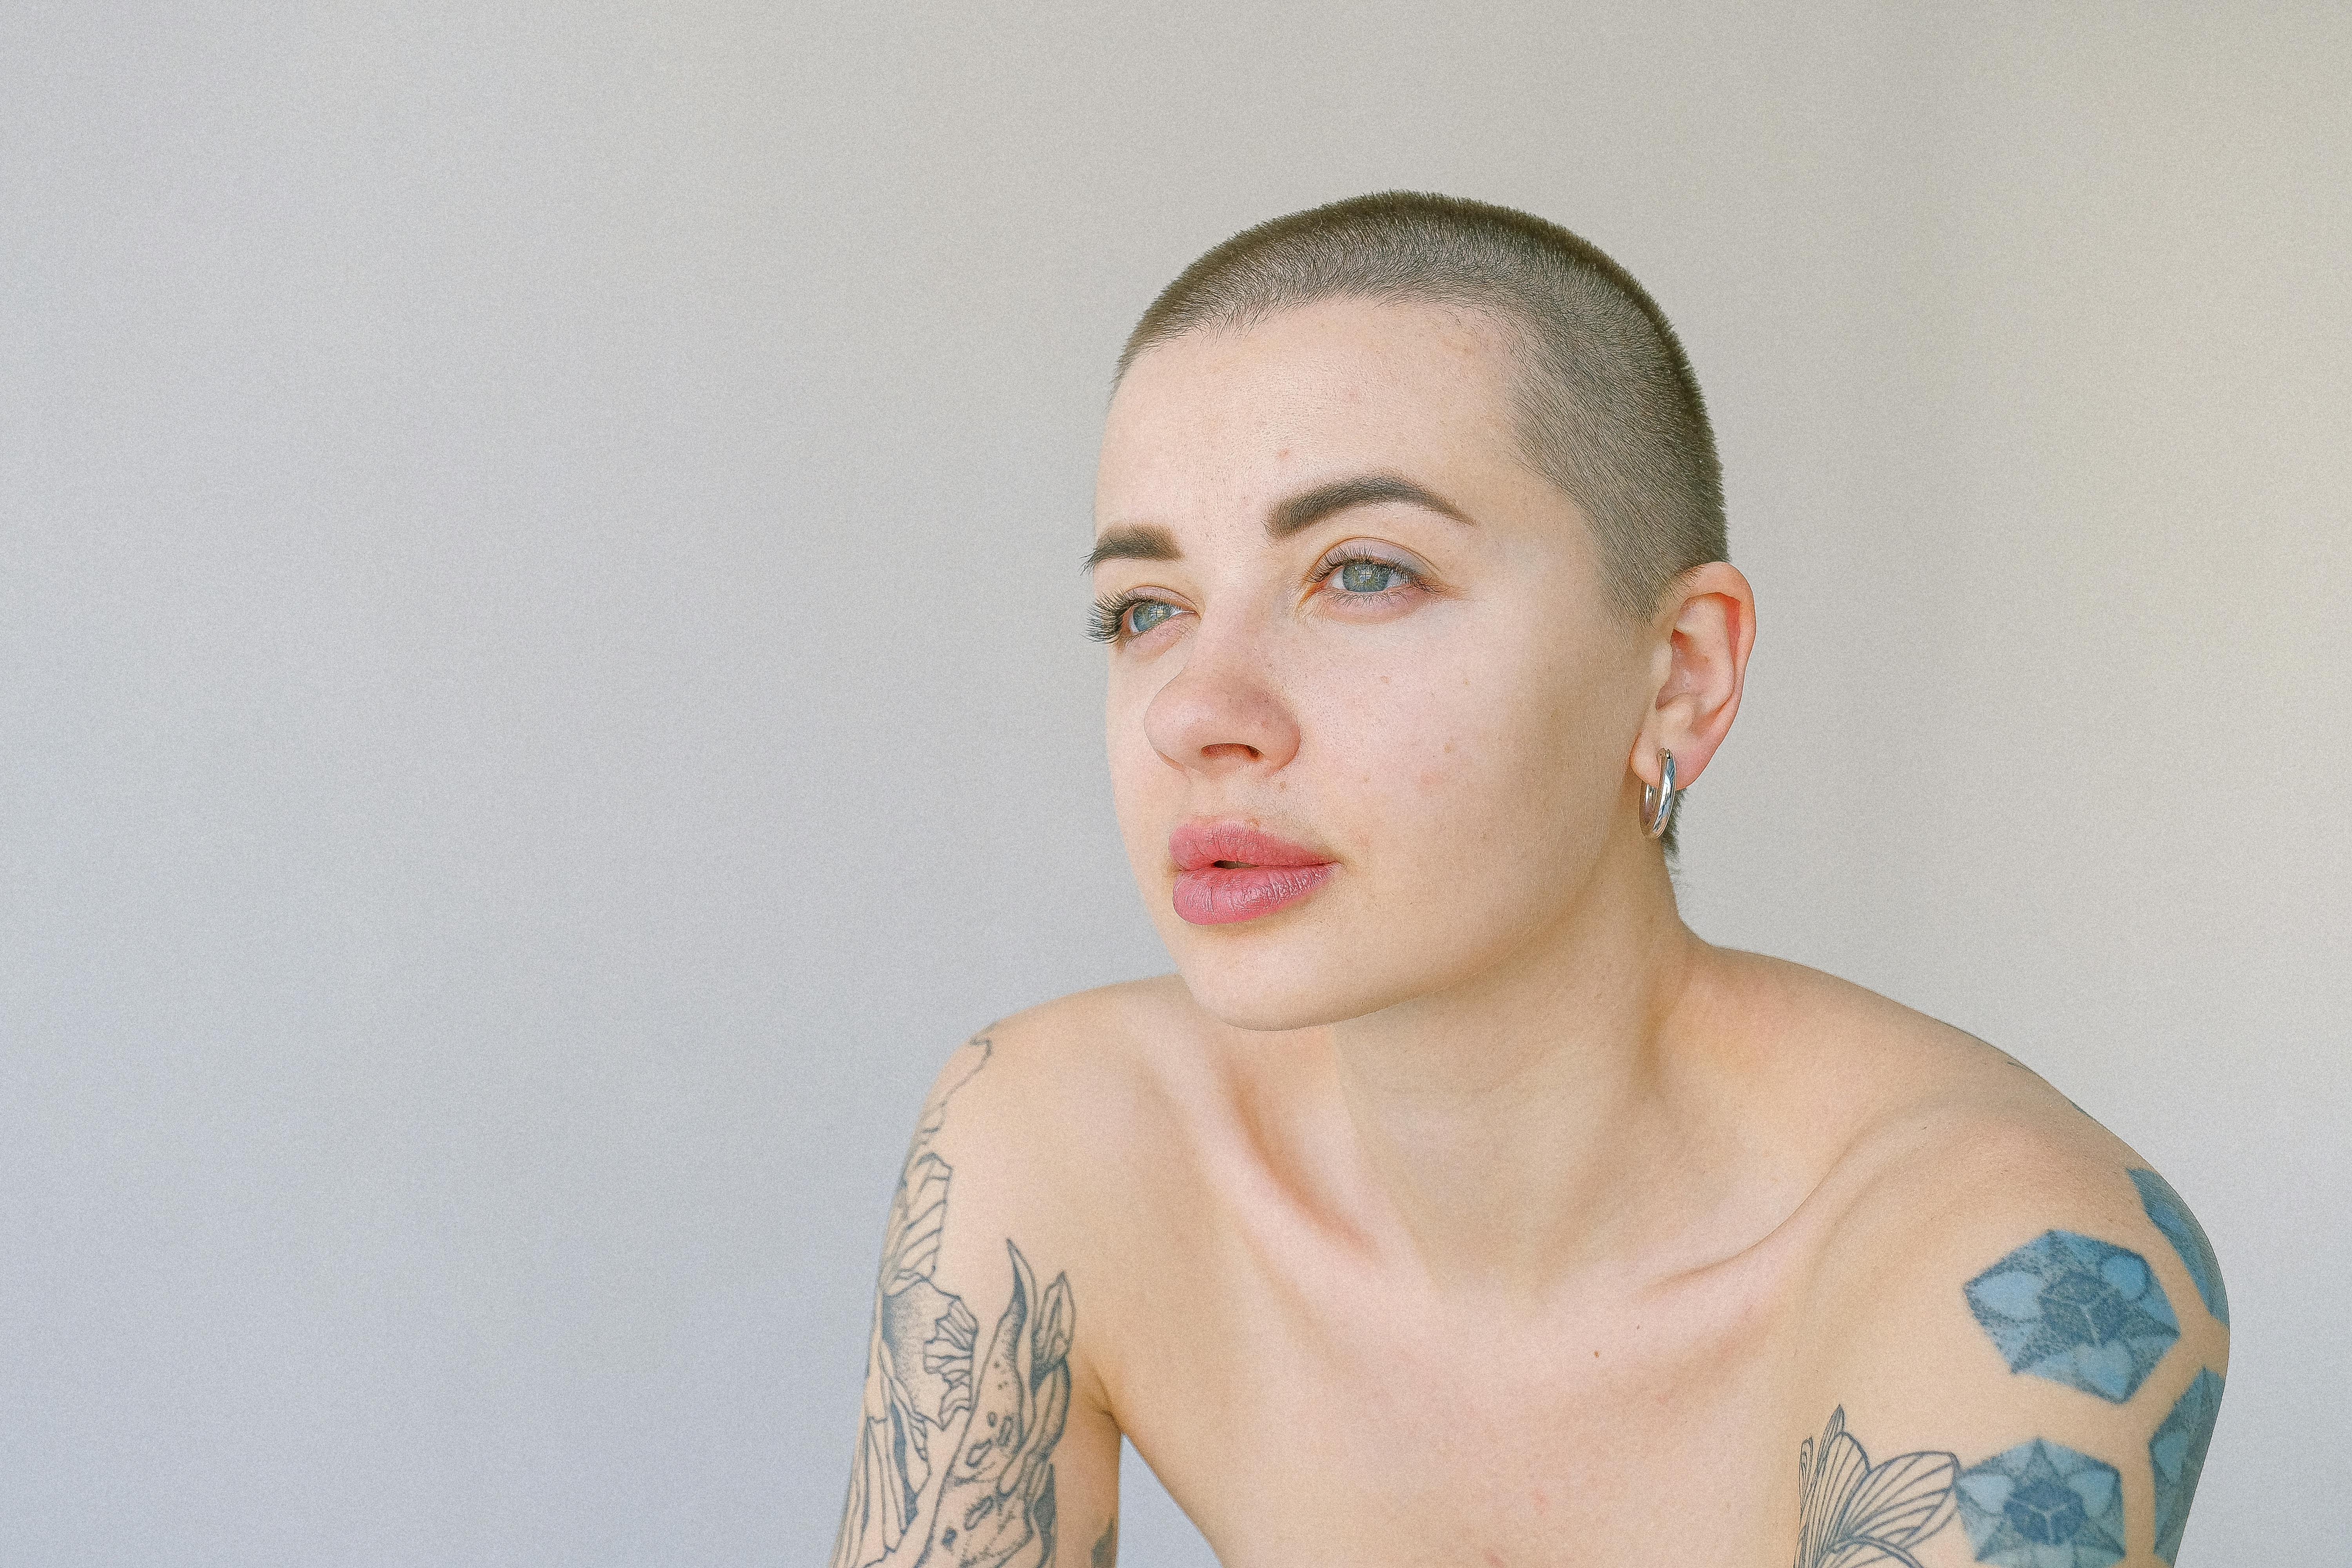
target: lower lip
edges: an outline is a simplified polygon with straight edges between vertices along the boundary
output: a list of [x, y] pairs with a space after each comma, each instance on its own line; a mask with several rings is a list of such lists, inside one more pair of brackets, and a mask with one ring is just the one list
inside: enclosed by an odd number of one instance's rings
[[1177, 872], [1172, 901], [1176, 912], [1188, 922], [1201, 925], [1232, 923], [1260, 917], [1304, 900], [1320, 888], [1336, 868], [1330, 862], [1307, 865], [1230, 868], [1208, 867]]

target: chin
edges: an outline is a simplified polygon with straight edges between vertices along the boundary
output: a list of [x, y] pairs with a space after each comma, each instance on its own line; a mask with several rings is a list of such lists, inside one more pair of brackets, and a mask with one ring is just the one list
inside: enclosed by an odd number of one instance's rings
[[1412, 994], [1419, 987], [1398, 984], [1397, 972], [1385, 963], [1369, 962], [1361, 948], [1339, 940], [1332, 931], [1314, 929], [1309, 910], [1302, 909], [1237, 925], [1204, 929], [1188, 925], [1171, 912], [1163, 912], [1158, 923], [1179, 972], [1196, 1004], [1219, 1022], [1238, 1029], [1273, 1033], [1324, 1026], [1374, 1013]]

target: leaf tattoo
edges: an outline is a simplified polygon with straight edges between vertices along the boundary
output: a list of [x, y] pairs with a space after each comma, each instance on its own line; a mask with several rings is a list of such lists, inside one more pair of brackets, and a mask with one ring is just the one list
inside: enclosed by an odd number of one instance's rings
[[1959, 1472], [1956, 1456], [1947, 1452], [1918, 1452], [1898, 1456], [1874, 1467], [1862, 1445], [1846, 1428], [1843, 1406], [1834, 1411], [1820, 1440], [1805, 1439], [1800, 1453], [1801, 1530], [1794, 1568], [1864, 1568], [1886, 1563], [1921, 1568], [1911, 1550], [1950, 1522], [1957, 1510], [1952, 1492]]
[[1006, 1242], [1015, 1278], [1011, 1301], [997, 1324], [950, 1464], [938, 1468], [918, 1507], [918, 1525], [884, 1561], [884, 1568], [908, 1568], [917, 1563], [969, 1568], [1045, 1568], [1053, 1563], [1056, 1519], [1051, 1454], [1064, 1431], [1072, 1384], [1067, 1360], [1074, 1318], [1066, 1276], [1057, 1277], [1040, 1300], [1032, 1269], [1015, 1244]]
[[979, 1059], [933, 1099], [919, 1123], [891, 1207], [877, 1290], [863, 1421], [833, 1568], [1050, 1568], [1056, 1536], [1052, 1453], [1066, 1427], [1071, 1380], [1067, 1359], [1076, 1319], [1066, 1276], [1058, 1276], [1040, 1296], [1030, 1263], [1008, 1239], [1013, 1279], [1011, 1300], [977, 1362], [978, 1322], [961, 1298], [940, 1288], [934, 1279], [953, 1170], [932, 1148], [950, 1099], [989, 1059], [990, 1041], [973, 1040]]

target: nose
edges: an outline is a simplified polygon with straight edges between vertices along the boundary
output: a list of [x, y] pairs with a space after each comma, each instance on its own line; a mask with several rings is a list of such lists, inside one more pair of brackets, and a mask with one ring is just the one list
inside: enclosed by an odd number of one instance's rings
[[1158, 753], [1179, 769], [1216, 773], [1249, 769], [1277, 769], [1288, 763], [1298, 751], [1300, 737], [1296, 717], [1281, 692], [1265, 649], [1254, 637], [1219, 635], [1209, 626], [1194, 629], [1182, 668], [1155, 693], [1144, 714], [1145, 734]]

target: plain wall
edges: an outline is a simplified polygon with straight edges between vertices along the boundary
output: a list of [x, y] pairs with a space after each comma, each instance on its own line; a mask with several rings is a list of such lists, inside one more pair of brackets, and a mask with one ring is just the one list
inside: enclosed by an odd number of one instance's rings
[[[1193, 254], [1248, 222], [1369, 188], [1426, 187], [1523, 205], [1589, 235], [1643, 279], [1681, 328], [1719, 424], [1738, 562], [1762, 599], [1748, 707], [1685, 818], [1685, 909], [1702, 934], [1831, 968], [2004, 1045], [2129, 1140], [2197, 1204], [2226, 1264], [2238, 1331], [2229, 1395], [2188, 1543], [2192, 1564], [2352, 1562], [2352, 688], [2344, 650], [2352, 483], [2352, 14], [2338, 5], [1916, 7], [1333, 5], [848, 6], [474, 3], [7, 6], [0, 33], [0, 1561], [48, 1564], [632, 1564], [821, 1561], [843, 1496], [883, 1212], [923, 1083], [963, 1034], [1024, 1004], [1165, 965], [1117, 847], [1099, 742], [1099, 652], [1079, 636], [1093, 451], [1110, 362], [1134, 313]], [[1144, 1568], [1208, 1560], [1132, 1468], [1126, 1558]]]

